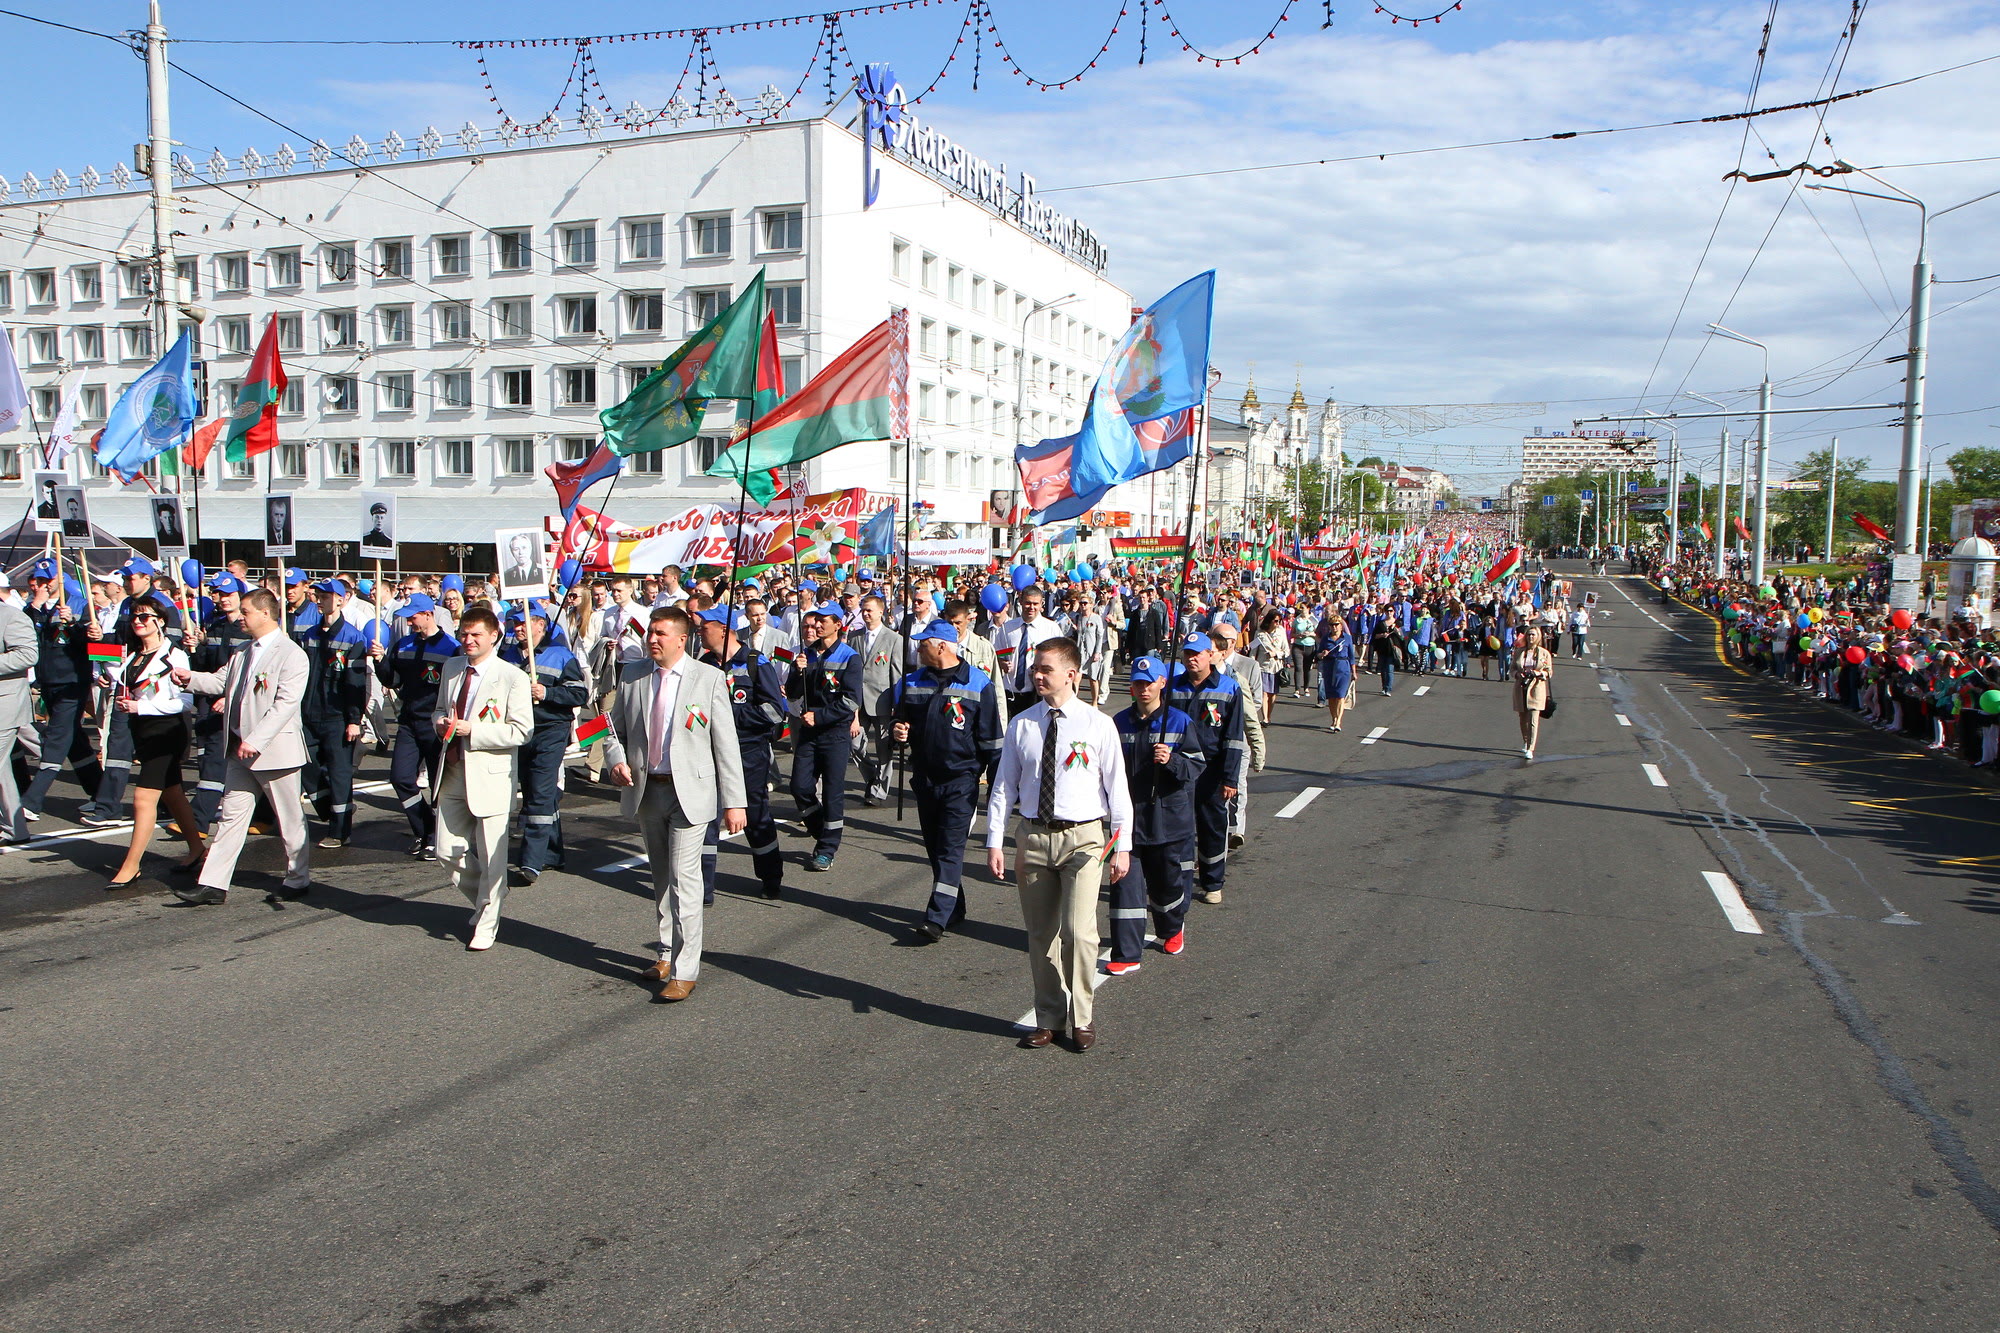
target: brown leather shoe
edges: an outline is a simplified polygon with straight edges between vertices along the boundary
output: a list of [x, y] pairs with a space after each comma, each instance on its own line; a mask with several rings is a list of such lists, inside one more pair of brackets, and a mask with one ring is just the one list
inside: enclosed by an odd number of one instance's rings
[[643, 971], [641, 976], [648, 981], [665, 982], [671, 978], [671, 961], [662, 959]]
[[692, 994], [697, 983], [693, 980], [681, 979], [676, 978], [667, 981], [656, 997], [657, 1002], [671, 1003], [684, 1000]]
[[1037, 1028], [1020, 1039], [1018, 1045], [1025, 1049], [1039, 1049], [1050, 1045], [1055, 1037], [1054, 1031], [1046, 1028]]
[[1077, 1053], [1087, 1052], [1095, 1044], [1096, 1036], [1094, 1025], [1077, 1026], [1073, 1032], [1073, 1042], [1074, 1048]]

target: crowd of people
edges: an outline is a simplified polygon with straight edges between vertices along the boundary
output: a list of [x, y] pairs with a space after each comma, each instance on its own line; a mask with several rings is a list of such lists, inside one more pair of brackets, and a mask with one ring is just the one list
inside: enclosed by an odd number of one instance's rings
[[[163, 817], [185, 847], [169, 869], [189, 905], [226, 904], [247, 838], [275, 829], [285, 853], [274, 902], [311, 894], [313, 850], [337, 851], [354, 836], [356, 761], [369, 750], [386, 755], [411, 858], [439, 862], [472, 906], [465, 947], [482, 952], [497, 942], [508, 892], [564, 865], [564, 793], [594, 784], [616, 792], [644, 842], [657, 905], [656, 999], [678, 1003], [695, 991], [722, 840], [742, 835], [760, 892], [781, 897], [789, 861], [811, 874], [831, 870], [841, 850], [849, 790], [865, 805], [913, 800], [930, 868], [928, 900], [911, 942], [935, 944], [966, 919], [965, 852], [982, 815], [990, 874], [1014, 879], [1028, 933], [1038, 1023], [1024, 1045], [1094, 1043], [1093, 978], [1139, 969], [1149, 935], [1168, 958], [1185, 952], [1191, 903], [1221, 903], [1278, 699], [1313, 694], [1339, 733], [1368, 673], [1391, 695], [1400, 675], [1493, 677], [1510, 682], [1529, 760], [1563, 634], [1574, 657], [1588, 653], [1591, 604], [1546, 569], [1487, 581], [1472, 563], [1413, 546], [1394, 563], [1255, 573], [1217, 559], [1188, 579], [1179, 562], [898, 577], [770, 569], [759, 579], [608, 575], [510, 604], [488, 578], [407, 576], [392, 583], [283, 571], [161, 569], [138, 555], [85, 590], [49, 556], [30, 568], [26, 593], [0, 603], [0, 717], [12, 702], [14, 764], [0, 764], [0, 835], [25, 839], [66, 765], [84, 792], [83, 824], [133, 823], [130, 843], [107, 888], [135, 883]], [[775, 798], [782, 783], [810, 848], [794, 860], [783, 852]], [[1098, 899], [1108, 886], [1112, 950], [1099, 964]]]

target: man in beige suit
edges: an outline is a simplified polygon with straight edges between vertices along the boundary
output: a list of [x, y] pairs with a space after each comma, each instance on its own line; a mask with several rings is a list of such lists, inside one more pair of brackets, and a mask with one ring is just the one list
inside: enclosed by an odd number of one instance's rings
[[691, 623], [684, 610], [663, 606], [652, 611], [646, 637], [647, 660], [625, 665], [612, 712], [605, 759], [614, 783], [627, 788], [621, 811], [639, 820], [655, 885], [659, 959], [644, 975], [664, 983], [656, 998], [664, 1003], [682, 1001], [692, 993], [699, 973], [702, 945], [702, 853], [707, 825], [719, 816], [725, 833], [741, 832], [747, 823], [743, 770], [725, 674], [687, 654]]
[[510, 813], [517, 782], [517, 751], [533, 728], [531, 685], [524, 672], [496, 656], [502, 633], [497, 618], [485, 604], [469, 608], [459, 620], [458, 637], [464, 656], [448, 659], [441, 674], [433, 720], [445, 750], [431, 794], [438, 813], [436, 849], [439, 860], [451, 870], [455, 886], [474, 903], [467, 950], [484, 952], [494, 944], [505, 894]]
[[283, 631], [282, 610], [275, 594], [259, 588], [243, 595], [239, 613], [252, 642], [235, 653], [221, 673], [173, 672], [174, 683], [224, 700], [225, 731], [221, 739], [228, 755], [224, 789], [207, 854], [194, 889], [175, 889], [176, 896], [193, 905], [223, 904], [261, 791], [275, 813], [288, 863], [282, 886], [270, 899], [298, 899], [310, 888], [309, 848], [301, 805], [300, 772], [307, 758], [300, 713], [310, 671], [307, 656]]

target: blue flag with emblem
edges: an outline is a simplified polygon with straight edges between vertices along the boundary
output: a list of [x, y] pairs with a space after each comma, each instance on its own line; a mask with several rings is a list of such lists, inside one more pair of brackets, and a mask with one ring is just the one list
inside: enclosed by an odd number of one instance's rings
[[161, 453], [179, 446], [188, 436], [196, 414], [190, 333], [184, 331], [171, 349], [126, 390], [111, 411], [97, 443], [96, 460], [100, 466], [129, 478], [137, 476], [145, 464]]
[[892, 503], [874, 516], [859, 530], [857, 550], [862, 557], [893, 557], [895, 552], [895, 533], [897, 505]]

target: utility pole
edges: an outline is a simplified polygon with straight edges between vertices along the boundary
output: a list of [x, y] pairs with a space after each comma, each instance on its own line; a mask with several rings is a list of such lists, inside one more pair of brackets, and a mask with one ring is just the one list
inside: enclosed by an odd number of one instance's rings
[[1773, 389], [1767, 369], [1760, 385], [1757, 452], [1757, 503], [1755, 511], [1754, 547], [1751, 581], [1752, 586], [1761, 588], [1765, 582], [1765, 566], [1768, 541], [1769, 450]]
[[1668, 529], [1666, 547], [1666, 560], [1670, 564], [1677, 559], [1680, 515], [1680, 467], [1677, 431], [1670, 427], [1669, 475], [1668, 479], [1669, 489]]
[[158, 0], [149, 0], [149, 20], [144, 33], [148, 88], [148, 120], [147, 172], [150, 181], [155, 273], [154, 309], [155, 357], [163, 355], [168, 347], [177, 295], [177, 265], [173, 241], [173, 203], [171, 191], [171, 144], [168, 94], [167, 31], [162, 22]]
[[1820, 558], [1822, 562], [1831, 562], [1835, 523], [1838, 458], [1838, 437], [1832, 437], [1830, 444], [1829, 473], [1827, 481], [1824, 543]]
[[1714, 565], [1713, 572], [1718, 579], [1726, 576], [1726, 557], [1728, 510], [1728, 463], [1730, 440], [1730, 432], [1726, 427], [1721, 430], [1718, 469], [1718, 497], [1713, 546]]
[[1747, 554], [1742, 533], [1748, 526], [1749, 509], [1748, 505], [1749, 489], [1749, 458], [1748, 451], [1749, 441], [1748, 436], [1738, 439], [1736, 479], [1737, 483], [1737, 509], [1736, 518], [1739, 525], [1736, 537], [1736, 547], [1740, 563]]

